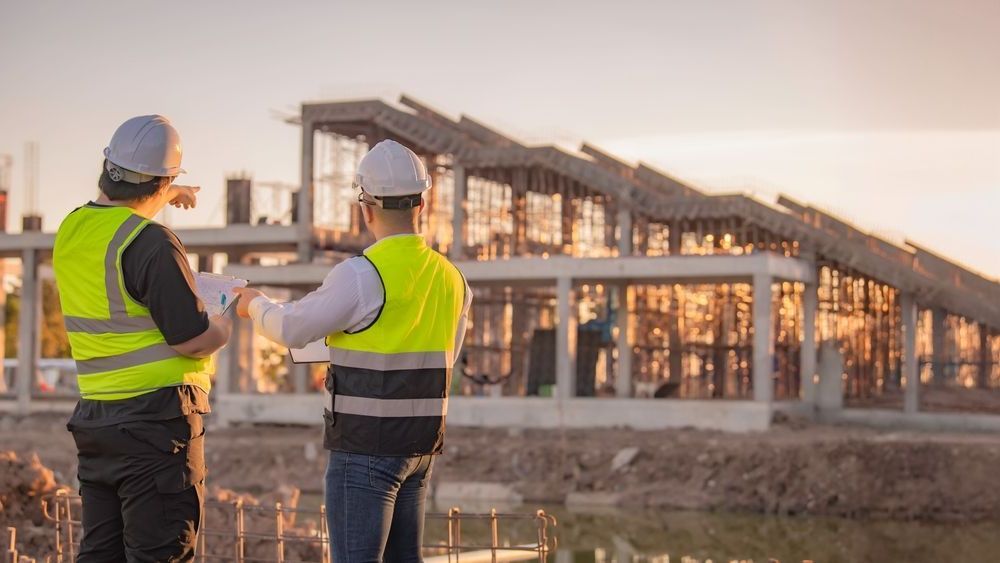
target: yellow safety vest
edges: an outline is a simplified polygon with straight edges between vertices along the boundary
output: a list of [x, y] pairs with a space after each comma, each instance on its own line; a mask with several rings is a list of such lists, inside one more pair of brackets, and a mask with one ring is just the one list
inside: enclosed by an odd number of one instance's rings
[[86, 205], [69, 214], [59, 227], [54, 244], [53, 266], [73, 358], [76, 362], [81, 397], [94, 400], [117, 400], [130, 398], [163, 388], [187, 384], [196, 385], [209, 392], [215, 363], [211, 358], [199, 359], [183, 356], [169, 346], [155, 324], [147, 308], [131, 298], [125, 288], [121, 267], [122, 253], [150, 222], [125, 207], [103, 207]]
[[421, 235], [388, 237], [369, 247], [363, 255], [377, 270], [384, 288], [384, 303], [376, 319], [367, 327], [351, 333], [339, 332], [328, 335], [331, 363], [326, 385], [333, 395], [332, 413], [327, 413], [325, 444], [328, 449], [377, 455], [414, 455], [439, 453], [442, 447], [457, 328], [464, 306], [466, 285], [462, 273], [443, 256], [428, 246]]

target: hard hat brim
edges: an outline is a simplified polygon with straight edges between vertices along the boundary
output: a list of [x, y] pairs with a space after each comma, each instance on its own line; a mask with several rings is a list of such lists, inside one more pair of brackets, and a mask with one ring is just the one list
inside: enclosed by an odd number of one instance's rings
[[167, 169], [147, 170], [136, 170], [134, 165], [112, 156], [110, 147], [106, 147], [103, 152], [104, 157], [114, 164], [122, 168], [135, 172], [154, 176], [165, 177], [169, 177], [188, 173], [185, 169], [179, 167]]

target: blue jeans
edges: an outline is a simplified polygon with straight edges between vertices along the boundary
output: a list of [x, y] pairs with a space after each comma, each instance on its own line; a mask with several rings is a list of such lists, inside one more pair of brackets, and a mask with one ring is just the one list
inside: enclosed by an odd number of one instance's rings
[[325, 480], [325, 496], [334, 563], [420, 562], [426, 497], [434, 456], [389, 457], [333, 451], [330, 455]]

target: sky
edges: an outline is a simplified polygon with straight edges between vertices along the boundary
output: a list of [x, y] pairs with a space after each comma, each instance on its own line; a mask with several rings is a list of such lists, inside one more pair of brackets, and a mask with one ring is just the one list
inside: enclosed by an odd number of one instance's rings
[[95, 195], [102, 150], [119, 124], [131, 116], [158, 112], [171, 117], [184, 139], [186, 182], [203, 186], [199, 209], [168, 217], [176, 227], [222, 223], [225, 175], [245, 170], [261, 181], [299, 182], [299, 132], [279, 117], [296, 114], [301, 101], [411, 96], [452, 115], [466, 114], [526, 142], [575, 148], [584, 140], [630, 161], [645, 161], [710, 192], [750, 192], [769, 201], [781, 193], [833, 212], [894, 241], [910, 239], [995, 278], [1000, 272], [1000, 63], [1000, 2], [993, 0], [864, 0], [664, 2], [454, 1], [413, 2], [111, 1], [103, 2], [0, 0], [0, 153], [14, 157], [10, 228], [17, 231], [24, 198], [24, 142], [40, 143], [40, 205], [46, 230], [54, 230], [65, 213]]

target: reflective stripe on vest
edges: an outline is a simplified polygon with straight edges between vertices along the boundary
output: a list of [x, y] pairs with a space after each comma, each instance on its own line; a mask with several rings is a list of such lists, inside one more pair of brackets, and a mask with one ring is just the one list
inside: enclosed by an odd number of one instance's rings
[[101, 319], [91, 319], [78, 317], [64, 316], [65, 327], [68, 332], [81, 332], [91, 334], [126, 334], [145, 331], [158, 328], [152, 318], [133, 317], [115, 318], [107, 320]]
[[334, 400], [334, 412], [348, 414], [379, 417], [442, 417], [446, 415], [448, 398], [426, 399], [380, 399], [340, 395], [335, 395]]
[[386, 238], [369, 247], [362, 258], [371, 262], [382, 281], [384, 292], [383, 308], [370, 326], [352, 333], [341, 332], [328, 335], [331, 364], [326, 386], [333, 396], [332, 413], [328, 414], [324, 444], [329, 449], [376, 455], [413, 455], [439, 453], [442, 446], [457, 328], [465, 298], [465, 282], [458, 270], [417, 235]]
[[429, 352], [409, 352], [390, 354], [336, 348], [330, 347], [331, 364], [349, 367], [384, 371], [389, 370], [444, 369], [450, 369], [454, 363], [451, 351]]
[[88, 375], [134, 367], [179, 356], [177, 352], [165, 343], [158, 343], [141, 349], [118, 355], [76, 361], [78, 375]]
[[197, 385], [208, 391], [215, 363], [210, 359], [199, 359], [182, 356], [167, 345], [146, 308], [126, 294], [120, 266], [122, 253], [149, 222], [125, 207], [100, 207], [88, 205], [73, 211], [63, 222], [57, 234], [53, 254], [53, 265], [73, 357], [76, 361], [81, 397], [102, 400], [115, 400], [133, 397], [160, 388], [188, 384]]

